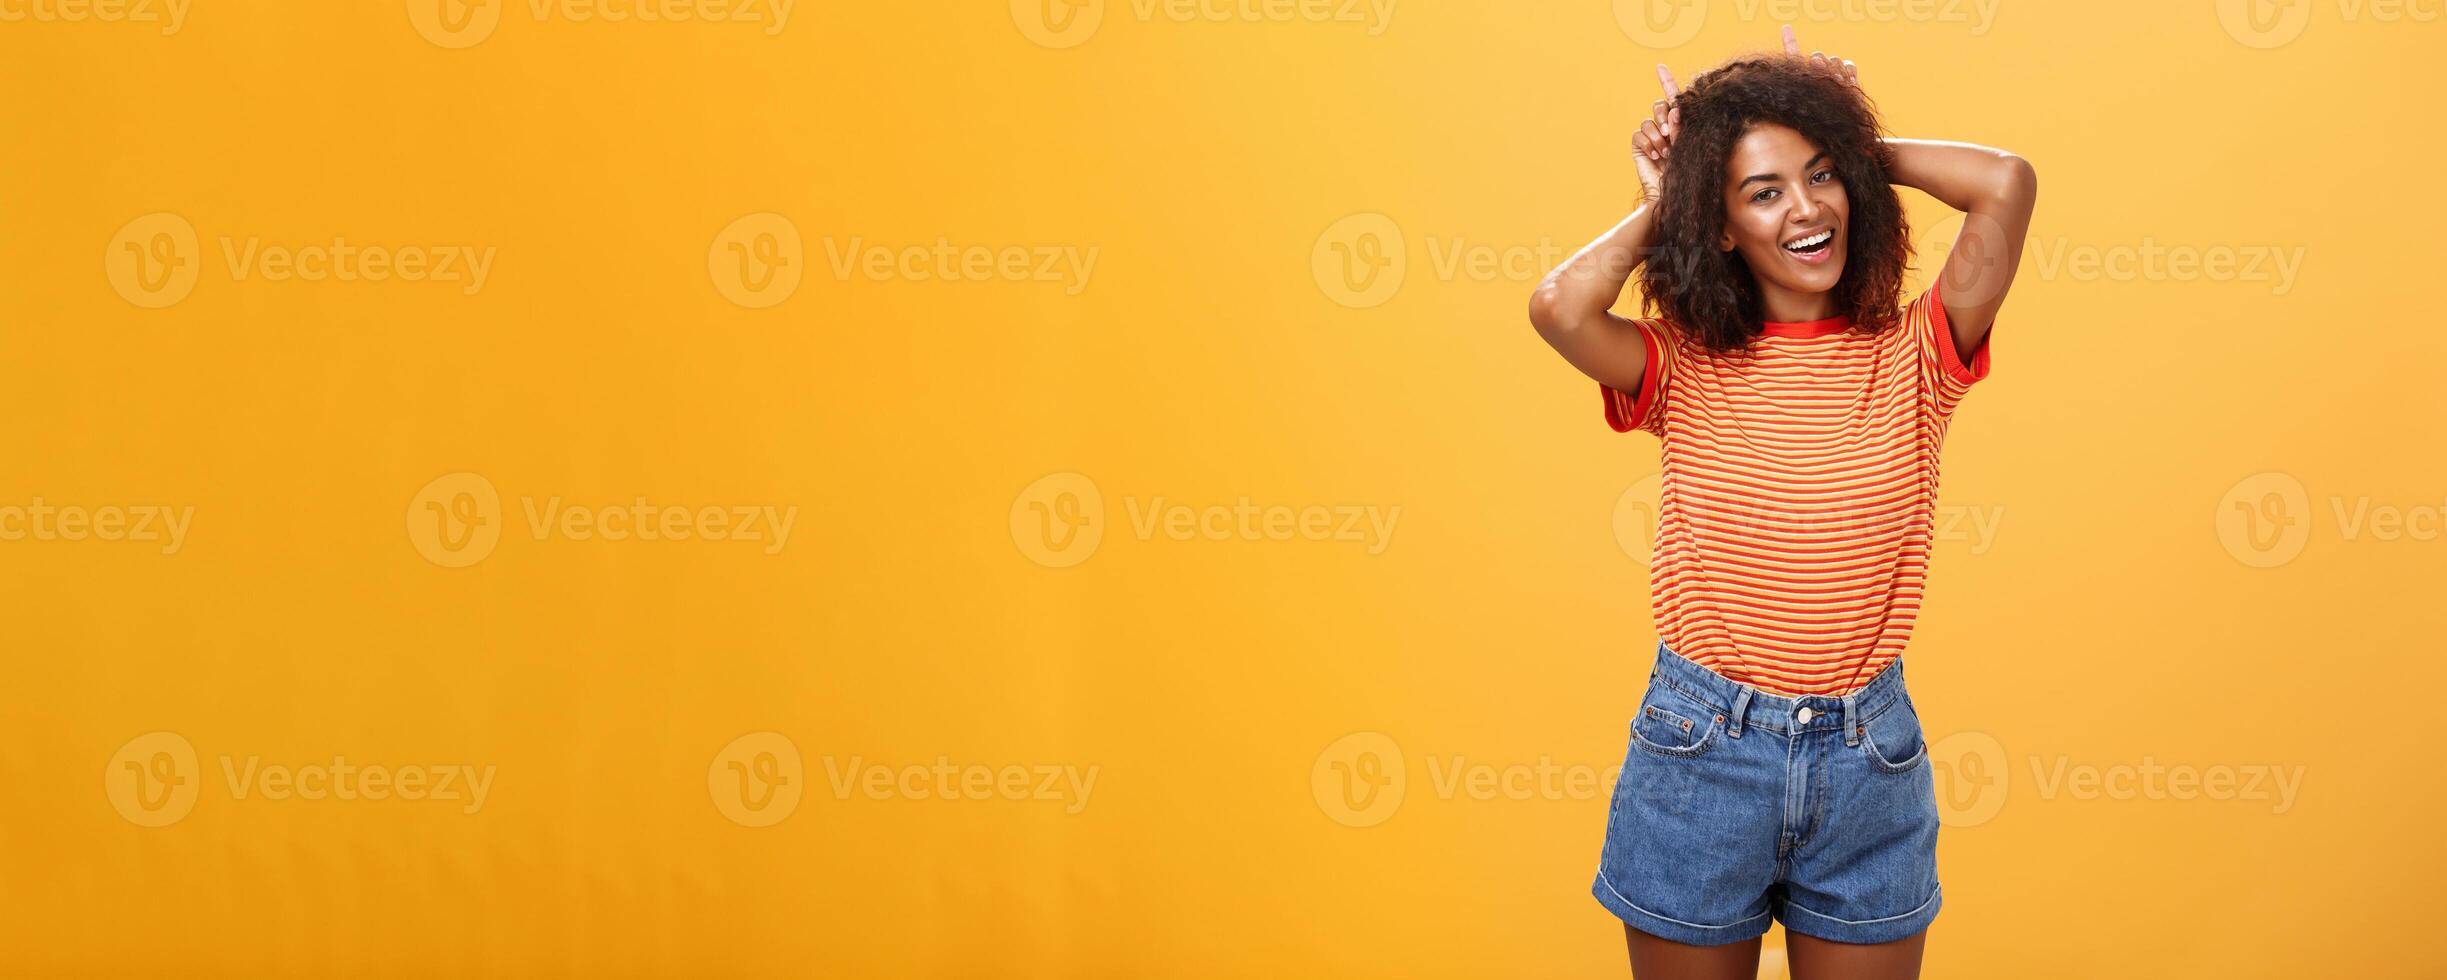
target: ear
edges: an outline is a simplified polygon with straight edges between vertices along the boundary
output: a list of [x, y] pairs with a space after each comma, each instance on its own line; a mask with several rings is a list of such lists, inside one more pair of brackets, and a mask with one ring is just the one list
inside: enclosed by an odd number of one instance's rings
[[1728, 230], [1720, 230], [1718, 245], [1720, 252], [1731, 252], [1735, 250], [1735, 244]]

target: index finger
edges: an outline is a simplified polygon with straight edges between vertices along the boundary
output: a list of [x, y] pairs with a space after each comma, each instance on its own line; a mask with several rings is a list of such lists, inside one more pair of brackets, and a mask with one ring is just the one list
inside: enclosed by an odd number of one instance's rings
[[1801, 55], [1801, 49], [1794, 28], [1789, 23], [1782, 26], [1782, 39], [1785, 52], [1789, 55]]
[[1678, 87], [1668, 67], [1660, 63], [1657, 67], [1657, 73], [1663, 89], [1666, 99], [1669, 104], [1677, 100], [1679, 92]]

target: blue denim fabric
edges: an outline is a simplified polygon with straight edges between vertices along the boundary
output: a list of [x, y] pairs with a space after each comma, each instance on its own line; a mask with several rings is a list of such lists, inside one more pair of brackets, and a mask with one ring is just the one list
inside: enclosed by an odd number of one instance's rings
[[1928, 926], [1942, 906], [1934, 854], [1939, 824], [1928, 752], [1919, 719], [1906, 691], [1900, 657], [1852, 695], [1785, 698], [1727, 679], [1661, 645], [1648, 686], [1631, 725], [1629, 750], [1616, 785], [1593, 894], [1609, 911], [1644, 932], [1686, 944], [1717, 945], [1760, 936], [1774, 918], [1792, 932], [1847, 943], [1879, 943], [1907, 937]]

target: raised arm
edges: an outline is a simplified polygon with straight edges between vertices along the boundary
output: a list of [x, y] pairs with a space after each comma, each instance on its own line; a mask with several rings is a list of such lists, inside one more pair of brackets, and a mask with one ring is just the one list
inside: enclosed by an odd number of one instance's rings
[[1528, 315], [1542, 338], [1576, 368], [1597, 381], [1624, 391], [1637, 391], [1643, 379], [1647, 354], [1644, 337], [1631, 321], [1610, 311], [1653, 240], [1653, 203], [1661, 198], [1664, 167], [1680, 112], [1671, 104], [1679, 92], [1668, 70], [1660, 64], [1658, 72], [1666, 97], [1652, 104], [1652, 118], [1643, 122], [1635, 139], [1635, 163], [1641, 186], [1641, 199], [1628, 217], [1550, 272], [1531, 295]]
[[[2029, 162], [2009, 152], [1968, 143], [1887, 138], [1884, 143], [1892, 151], [1889, 178], [1893, 183], [1918, 189], [1966, 215], [1962, 229], [1939, 275], [1940, 291], [1957, 350], [1967, 359], [1983, 345], [2017, 271], [2037, 193], [2037, 173]], [[1858, 86], [1857, 66], [1850, 62], [1812, 51], [1810, 60], [1838, 67], [1846, 79]], [[1801, 48], [1791, 25], [1782, 28], [1785, 52], [1799, 57]]]
[[1983, 345], [2015, 276], [2038, 193], [2036, 170], [2027, 160], [2003, 150], [1961, 142], [1891, 139], [1884, 141], [1892, 151], [1890, 177], [1895, 183], [1916, 188], [1965, 214], [1961, 230], [1939, 274], [1940, 292], [1957, 350], [1967, 357]]

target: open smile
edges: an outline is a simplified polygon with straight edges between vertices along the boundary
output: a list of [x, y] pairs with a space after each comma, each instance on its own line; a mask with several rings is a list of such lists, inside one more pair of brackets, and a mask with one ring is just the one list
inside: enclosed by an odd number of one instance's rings
[[1783, 243], [1782, 247], [1789, 257], [1805, 265], [1819, 265], [1831, 258], [1835, 232], [1835, 228], [1829, 227], [1794, 238]]

